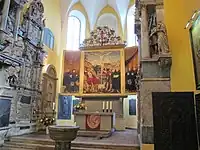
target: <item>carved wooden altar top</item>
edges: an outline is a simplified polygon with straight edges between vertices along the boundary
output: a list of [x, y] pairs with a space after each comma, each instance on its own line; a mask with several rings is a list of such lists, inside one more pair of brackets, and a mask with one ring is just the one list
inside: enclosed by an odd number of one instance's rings
[[124, 48], [126, 46], [126, 42], [124, 40], [123, 42], [121, 37], [116, 35], [115, 30], [111, 29], [107, 26], [102, 26], [104, 27], [98, 27], [90, 33], [90, 37], [84, 40], [82, 44], [80, 45], [80, 49], [83, 50], [87, 50], [104, 49], [117, 49]]

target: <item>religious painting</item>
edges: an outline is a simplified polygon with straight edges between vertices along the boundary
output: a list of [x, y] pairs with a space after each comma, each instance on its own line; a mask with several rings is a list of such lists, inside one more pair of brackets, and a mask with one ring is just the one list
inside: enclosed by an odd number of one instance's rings
[[65, 51], [64, 54], [64, 66], [63, 83], [63, 92], [66, 93], [79, 93], [79, 89], [80, 73], [80, 55], [81, 55], [80, 51]]
[[93, 130], [97, 131], [100, 130], [101, 118], [101, 116], [99, 115], [86, 115], [86, 130]]
[[10, 112], [11, 106], [11, 101], [7, 99], [0, 99], [0, 127], [4, 127], [9, 125]]
[[136, 80], [138, 68], [138, 47], [129, 47], [131, 48], [126, 48], [125, 51], [125, 92], [128, 93], [132, 93], [136, 92]]
[[196, 82], [196, 86], [197, 90], [200, 90], [200, 15], [194, 23], [190, 30], [191, 40], [192, 48], [193, 52], [193, 56], [194, 70]]
[[84, 53], [84, 79], [83, 90], [84, 94], [90, 94], [94, 93], [98, 94], [113, 93], [121, 93], [121, 73], [120, 54], [120, 50], [116, 50], [110, 51], [94, 51], [93, 52], [89, 51]]
[[69, 96], [59, 95], [58, 104], [58, 119], [65, 120], [71, 120], [72, 110], [72, 96]]

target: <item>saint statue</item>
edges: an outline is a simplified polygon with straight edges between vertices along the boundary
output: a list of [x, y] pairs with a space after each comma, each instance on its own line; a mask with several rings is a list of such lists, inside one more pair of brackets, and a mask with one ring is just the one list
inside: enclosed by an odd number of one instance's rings
[[165, 24], [161, 22], [159, 22], [156, 27], [153, 28], [151, 32], [150, 37], [151, 39], [156, 33], [157, 35], [157, 42], [158, 48], [157, 46], [159, 54], [165, 54], [169, 53], [169, 47], [167, 35], [167, 32]]

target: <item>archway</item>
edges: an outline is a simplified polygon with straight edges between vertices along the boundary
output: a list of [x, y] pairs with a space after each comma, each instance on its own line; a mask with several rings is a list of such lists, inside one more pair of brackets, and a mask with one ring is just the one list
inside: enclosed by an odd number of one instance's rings
[[42, 90], [42, 112], [46, 115], [52, 115], [53, 112], [54, 114], [55, 108], [55, 103], [56, 93], [57, 79], [57, 75], [56, 71], [55, 66], [54, 66], [50, 64], [49, 64], [45, 66], [43, 75]]

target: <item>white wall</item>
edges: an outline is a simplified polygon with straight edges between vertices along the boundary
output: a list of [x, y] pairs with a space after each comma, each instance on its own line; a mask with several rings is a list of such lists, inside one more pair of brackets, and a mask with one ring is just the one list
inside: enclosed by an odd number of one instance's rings
[[116, 32], [117, 36], [119, 32], [118, 31], [118, 22], [116, 16], [112, 15], [114, 14], [108, 13], [104, 13], [106, 14], [101, 15], [98, 20], [97, 22], [97, 26], [108, 26], [109, 28], [113, 28]]
[[[129, 95], [128, 97], [124, 99], [123, 103], [123, 107], [124, 113], [123, 111], [125, 122], [125, 127], [128, 128], [132, 128], [136, 129], [137, 127], [137, 96], [135, 95]], [[132, 98], [136, 99], [136, 115], [129, 115], [129, 99]]]

